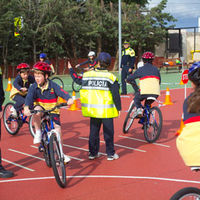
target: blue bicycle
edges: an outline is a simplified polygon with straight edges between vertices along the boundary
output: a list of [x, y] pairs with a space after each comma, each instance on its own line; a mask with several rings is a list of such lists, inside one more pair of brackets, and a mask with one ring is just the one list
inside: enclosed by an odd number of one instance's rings
[[14, 103], [10, 102], [6, 104], [4, 108], [3, 115], [3, 119], [4, 125], [8, 133], [12, 135], [16, 135], [19, 131], [22, 126], [26, 123], [26, 124], [30, 124], [29, 123], [27, 120], [27, 116], [24, 116], [23, 113], [23, 109], [19, 111], [19, 113], [17, 117], [15, 116], [13, 116], [12, 111], [14, 108]]
[[[50, 113], [57, 108], [60, 108], [67, 105], [67, 103], [63, 103], [56, 106], [50, 110], [31, 110], [31, 114], [35, 114], [39, 112], [42, 112], [43, 114], [41, 123], [42, 137], [41, 143], [39, 147], [39, 152], [43, 152], [43, 155], [45, 159], [47, 166], [53, 168], [54, 175], [57, 182], [60, 187], [64, 188], [66, 185], [66, 172], [64, 160], [64, 155], [62, 147], [60, 135], [54, 128], [53, 120], [51, 115]], [[35, 129], [33, 124], [33, 115], [30, 116], [31, 123], [29, 123], [29, 128], [32, 133], [35, 133]]]
[[162, 114], [159, 108], [155, 106], [156, 107], [151, 107], [151, 105], [155, 100], [156, 102], [156, 98], [152, 97], [148, 97], [145, 101], [143, 108], [143, 116], [140, 118], [137, 117], [137, 109], [135, 106], [134, 101], [133, 99], [129, 107], [128, 112], [123, 125], [123, 132], [126, 133], [128, 132], [135, 119], [139, 119], [138, 123], [142, 124], [143, 125], [145, 140], [146, 138], [147, 142], [152, 143], [156, 141], [159, 137], [162, 129], [162, 125], [163, 121]]

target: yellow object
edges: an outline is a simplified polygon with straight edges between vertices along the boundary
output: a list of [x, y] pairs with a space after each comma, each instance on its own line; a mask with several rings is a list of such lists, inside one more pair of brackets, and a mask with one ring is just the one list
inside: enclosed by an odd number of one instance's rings
[[182, 80], [182, 78], [179, 84], [180, 85], [184, 85], [184, 84]]
[[11, 91], [12, 87], [11, 78], [9, 76], [8, 81], [8, 83], [6, 91]]
[[23, 25], [23, 18], [21, 17], [15, 17], [14, 20], [14, 36], [17, 37], [20, 35], [19, 32], [21, 29]]
[[61, 97], [58, 97], [58, 102], [59, 104], [63, 103], [67, 103], [67, 101]]
[[177, 136], [180, 135], [185, 125], [184, 126], [183, 117], [182, 115], [180, 127], [176, 133], [175, 135]]
[[113, 118], [118, 116], [118, 111], [114, 103], [111, 91], [109, 89], [109, 84], [113, 84], [117, 79], [114, 75], [106, 70], [92, 70], [94, 71], [89, 71], [83, 74], [83, 80], [85, 84], [86, 85], [83, 85], [81, 91], [80, 89], [81, 107], [83, 116], [89, 117], [100, 118]]
[[73, 91], [72, 94], [73, 103], [68, 110], [75, 111], [76, 110], [80, 110], [80, 108], [78, 108], [77, 103], [76, 96], [75, 95], [75, 91]]
[[176, 142], [177, 148], [183, 160], [187, 166], [200, 166], [200, 158], [199, 154], [200, 150], [200, 144], [200, 122], [198, 121], [196, 122], [194, 122], [186, 124], [181, 133], [177, 138]]
[[173, 102], [171, 100], [169, 88], [167, 87], [166, 91], [165, 102], [164, 101], [163, 105], [173, 105]]

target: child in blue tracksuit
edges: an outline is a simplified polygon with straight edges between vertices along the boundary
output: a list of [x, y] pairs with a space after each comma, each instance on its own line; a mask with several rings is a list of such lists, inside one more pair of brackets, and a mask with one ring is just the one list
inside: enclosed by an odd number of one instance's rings
[[17, 66], [17, 70], [18, 74], [15, 79], [13, 83], [13, 86], [10, 95], [10, 99], [15, 101], [14, 110], [12, 107], [11, 109], [12, 115], [15, 117], [17, 117], [18, 113], [22, 108], [25, 102], [25, 98], [27, 94], [29, 88], [31, 84], [33, 84], [35, 81], [34, 77], [31, 75], [29, 75], [30, 66], [29, 65], [25, 63], [22, 63]]

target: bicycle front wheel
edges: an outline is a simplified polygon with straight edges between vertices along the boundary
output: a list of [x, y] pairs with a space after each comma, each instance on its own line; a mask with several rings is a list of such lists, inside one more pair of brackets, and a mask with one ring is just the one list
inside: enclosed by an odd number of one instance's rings
[[73, 91], [78, 92], [79, 92], [82, 87], [82, 85], [77, 84], [73, 79], [72, 86]]
[[56, 83], [61, 87], [64, 89], [64, 84], [61, 78], [57, 77], [53, 77], [51, 80]]
[[3, 122], [6, 129], [9, 134], [13, 135], [17, 134], [21, 126], [20, 125], [18, 118], [12, 116], [12, 111], [10, 110], [14, 109], [14, 104], [10, 102], [11, 103], [7, 103], [4, 108], [3, 115]]
[[134, 101], [132, 101], [132, 102], [129, 109], [123, 125], [123, 133], [127, 133], [131, 126], [133, 122], [137, 115], [136, 110], [136, 108], [134, 104]]
[[194, 199], [199, 200], [200, 198], [200, 189], [192, 187], [187, 187], [185, 188], [184, 188], [175, 193], [170, 199], [171, 200], [185, 200], [192, 199], [196, 200]]
[[50, 142], [49, 146], [50, 150], [50, 154], [51, 162], [55, 178], [59, 186], [63, 188], [66, 186], [66, 172], [64, 162], [64, 158], [62, 154], [61, 156], [61, 152], [58, 139], [57, 140], [56, 134], [52, 133], [51, 137], [50, 138]]
[[147, 142], [152, 143], [156, 141], [159, 137], [162, 129], [162, 122], [163, 124], [162, 114], [159, 108], [157, 107], [154, 107], [150, 108], [148, 117], [146, 119], [144, 126], [144, 135]]

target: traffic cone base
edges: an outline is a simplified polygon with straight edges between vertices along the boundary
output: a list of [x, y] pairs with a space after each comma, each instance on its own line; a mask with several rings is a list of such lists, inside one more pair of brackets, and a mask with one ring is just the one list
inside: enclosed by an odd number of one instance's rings
[[12, 87], [11, 78], [9, 76], [8, 80], [8, 84], [6, 90], [7, 91], [11, 91]]
[[173, 105], [173, 101], [172, 103], [169, 90], [168, 86], [166, 90], [165, 103], [164, 101], [163, 105]]
[[73, 91], [72, 96], [72, 98], [74, 102], [73, 103], [68, 110], [74, 111], [79, 110], [81, 109], [79, 107], [78, 109], [77, 102], [75, 95], [75, 91]]

